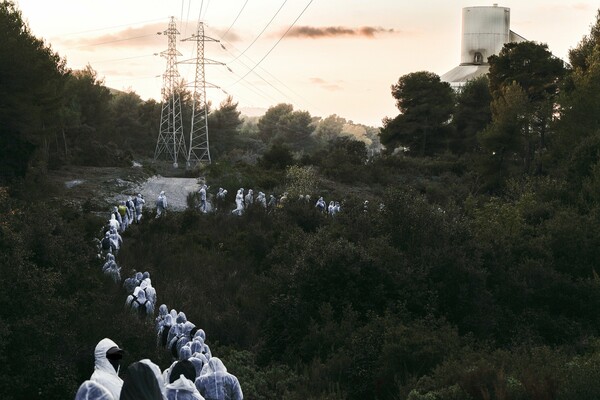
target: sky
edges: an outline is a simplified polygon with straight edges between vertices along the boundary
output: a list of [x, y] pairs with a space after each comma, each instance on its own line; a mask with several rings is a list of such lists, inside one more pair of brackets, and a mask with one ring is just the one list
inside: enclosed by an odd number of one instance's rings
[[[395, 117], [398, 113], [390, 88], [403, 75], [418, 71], [429, 71], [442, 75], [460, 63], [462, 7], [492, 6], [493, 2], [457, 0], [423, 0], [417, 1], [385, 0], [112, 0], [15, 0], [34, 36], [45, 40], [74, 69], [82, 69], [89, 63], [108, 87], [120, 90], [134, 91], [144, 99], [159, 99], [167, 60], [159, 54], [167, 48], [167, 37], [156, 33], [166, 31], [171, 15], [175, 18], [179, 32], [177, 46], [182, 55], [178, 61], [194, 59], [194, 41], [180, 41], [195, 34], [199, 19], [205, 24], [205, 35], [221, 41], [205, 44], [205, 57], [226, 65], [206, 65], [206, 81], [217, 88], [207, 88], [207, 98], [216, 107], [230, 94], [242, 110], [265, 109], [280, 103], [292, 104], [295, 110], [309, 111], [312, 116], [326, 117], [335, 114], [355, 123], [379, 127], [384, 117]], [[596, 1], [580, 0], [497, 0], [498, 5], [511, 9], [511, 30], [530, 40], [547, 44], [554, 55], [568, 61], [568, 50], [576, 46], [589, 33], [599, 7]], [[194, 65], [183, 62], [177, 66], [181, 77], [188, 83], [194, 80]]]

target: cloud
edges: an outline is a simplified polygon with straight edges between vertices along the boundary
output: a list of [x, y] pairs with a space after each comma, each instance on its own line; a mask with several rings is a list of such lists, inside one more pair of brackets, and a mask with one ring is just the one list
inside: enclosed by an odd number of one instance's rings
[[[167, 27], [165, 23], [154, 23], [138, 27], [128, 28], [105, 34], [72, 38], [74, 37], [57, 37], [52, 39], [52, 43], [57, 43], [67, 48], [67, 50], [74, 49], [85, 51], [93, 51], [97, 48], [104, 47], [113, 48], [137, 48], [150, 47], [157, 50], [162, 47], [167, 47], [167, 39], [163, 33]], [[156, 34], [161, 31], [161, 35]]]
[[354, 28], [337, 26], [338, 27], [323, 27], [299, 26], [291, 29], [287, 35], [288, 37], [317, 39], [324, 38], [333, 38], [347, 36], [373, 38], [380, 34], [392, 34], [399, 32], [395, 30], [381, 27], [375, 27], [367, 26]]
[[310, 84], [317, 85], [321, 87], [323, 89], [334, 92], [335, 91], [343, 91], [344, 89], [341, 85], [337, 84], [340, 83], [344, 83], [341, 81], [337, 81], [339, 82], [335, 83], [328, 82], [322, 79], [317, 77], [314, 77], [309, 79]]

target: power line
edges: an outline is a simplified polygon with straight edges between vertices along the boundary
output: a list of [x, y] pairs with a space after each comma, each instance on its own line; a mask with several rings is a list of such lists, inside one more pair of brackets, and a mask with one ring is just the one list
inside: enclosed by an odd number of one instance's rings
[[315, 0], [310, 0], [309, 2], [299, 15], [290, 26], [283, 34], [280, 38], [273, 46], [261, 59], [258, 63], [241, 78], [237, 81], [232, 84], [231, 86], [235, 85], [236, 84], [241, 80], [245, 79], [249, 74], [253, 72], [255, 68], [259, 66], [259, 65], [273, 50], [281, 41], [287, 34], [295, 24], [308, 8], [312, 3]]
[[[319, 110], [322, 114], [322, 111], [305, 98], [296, 92], [287, 85], [261, 66], [261, 70], [268, 74], [272, 79], [276, 81], [287, 89], [295, 95], [304, 102], [309, 105], [314, 109]], [[284, 93], [276, 87], [269, 81], [262, 77], [258, 72], [254, 71], [254, 74], [257, 76], [267, 84], [293, 102], [296, 102], [291, 99], [288, 95]], [[238, 60], [242, 65], [248, 69], [251, 68], [241, 60]], [[225, 40], [230, 46], [239, 51], [232, 43]], [[251, 63], [255, 63], [248, 55], [243, 56], [248, 59]], [[224, 49], [229, 53], [235, 55], [228, 50]], [[241, 75], [235, 74], [239, 77]]]
[[287, 2], [289, 0], [284, 0], [282, 4], [277, 11], [273, 16], [271, 19], [259, 34], [245, 50], [234, 59], [229, 62], [232, 62], [236, 60], [244, 54], [255, 43], [265, 31], [267, 28], [273, 21]]
[[240, 10], [236, 17], [232, 23], [226, 31], [221, 37], [221, 40], [223, 40], [225, 36], [226, 36], [233, 26], [237, 21], [247, 4], [249, 0], [246, 0], [244, 4]]
[[206, 14], [208, 9], [210, 5], [210, 0], [208, 0], [207, 3], [207, 5], [204, 12], [204, 19], [206, 19]]

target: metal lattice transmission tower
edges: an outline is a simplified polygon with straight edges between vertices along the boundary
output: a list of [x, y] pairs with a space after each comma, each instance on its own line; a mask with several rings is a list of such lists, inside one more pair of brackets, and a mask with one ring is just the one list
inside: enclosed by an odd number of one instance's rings
[[177, 67], [177, 57], [182, 55], [176, 48], [176, 37], [179, 33], [176, 27], [175, 17], [171, 17], [167, 30], [162, 33], [168, 36], [168, 49], [159, 54], [167, 59], [167, 63], [166, 70], [163, 76], [162, 99], [163, 101], [161, 113], [161, 119], [158, 138], [154, 158], [155, 160], [164, 155], [169, 159], [173, 161], [173, 167], [178, 168], [178, 157], [186, 157], [187, 153], [182, 124], [182, 116], [180, 94], [177, 85], [180, 77]]
[[206, 98], [206, 87], [219, 88], [218, 86], [206, 82], [205, 75], [205, 64], [213, 64], [226, 65], [223, 63], [204, 58], [205, 42], [219, 42], [219, 40], [206, 36], [204, 32], [204, 24], [199, 20], [196, 33], [189, 38], [184, 39], [181, 41], [196, 41], [196, 59], [184, 61], [184, 63], [195, 63], [195, 78], [193, 83], [192, 110], [191, 124], [187, 163], [188, 167], [202, 163], [211, 164], [208, 129], [208, 110]]

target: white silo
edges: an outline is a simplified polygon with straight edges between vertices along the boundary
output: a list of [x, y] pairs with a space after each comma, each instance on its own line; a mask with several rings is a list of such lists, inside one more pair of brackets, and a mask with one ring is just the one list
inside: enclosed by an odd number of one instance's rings
[[526, 40], [510, 30], [510, 8], [494, 6], [484, 6], [466, 7], [462, 9], [461, 61], [459, 66], [441, 76], [441, 80], [450, 83], [453, 87], [458, 89], [469, 80], [485, 74], [489, 71], [488, 57], [499, 54], [504, 44], [511, 42], [520, 42]]

